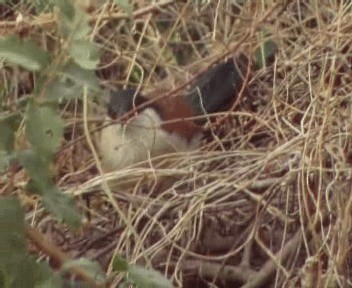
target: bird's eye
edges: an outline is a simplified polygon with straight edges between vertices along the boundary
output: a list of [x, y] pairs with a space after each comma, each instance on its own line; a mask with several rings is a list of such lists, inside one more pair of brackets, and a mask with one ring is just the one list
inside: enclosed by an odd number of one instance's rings
[[116, 119], [117, 118], [117, 114], [114, 110], [110, 109], [108, 109], [108, 116], [113, 119]]

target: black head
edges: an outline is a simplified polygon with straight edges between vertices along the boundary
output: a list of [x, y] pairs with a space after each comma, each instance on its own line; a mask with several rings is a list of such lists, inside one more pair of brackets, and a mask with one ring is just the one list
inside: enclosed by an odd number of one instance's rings
[[108, 106], [108, 114], [112, 119], [116, 119], [121, 117], [128, 112], [146, 102], [148, 100], [144, 96], [135, 89], [126, 89], [122, 90], [112, 90], [110, 93], [110, 100]]

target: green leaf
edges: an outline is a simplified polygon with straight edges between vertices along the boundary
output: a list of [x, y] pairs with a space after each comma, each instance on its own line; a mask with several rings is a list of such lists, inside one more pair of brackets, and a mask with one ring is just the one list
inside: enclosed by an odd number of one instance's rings
[[94, 71], [85, 69], [81, 67], [75, 63], [69, 61], [63, 69], [62, 73], [66, 76], [73, 80], [76, 83], [80, 85], [86, 85], [90, 88], [95, 91], [100, 91], [99, 81], [98, 80], [96, 76]]
[[171, 282], [165, 277], [158, 272], [159, 271], [147, 269], [137, 265], [131, 265], [129, 271], [128, 276], [128, 280], [132, 281], [136, 286], [136, 287], [151, 288], [168, 288], [168, 287], [172, 288], [173, 286]]
[[19, 65], [27, 69], [34, 71], [40, 70], [48, 64], [50, 60], [49, 54], [40, 48], [30, 39], [26, 40], [21, 40], [17, 37], [12, 35], [7, 37], [0, 39], [0, 57], [2, 57], [7, 61], [11, 63]]
[[[49, 169], [49, 162], [34, 151], [32, 150], [24, 150], [26, 151], [21, 151], [17, 153], [17, 157], [20, 162], [24, 167], [33, 181], [35, 181], [35, 187], [42, 187], [39, 192], [46, 187], [51, 184], [51, 178], [52, 176]], [[36, 191], [40, 188], [35, 188], [33, 192], [39, 193]]]
[[75, 62], [80, 66], [85, 69], [92, 70], [96, 69], [99, 62], [99, 51], [98, 47], [94, 43], [83, 40], [76, 40], [71, 43], [71, 47], [69, 51], [70, 55], [74, 58]]
[[63, 135], [64, 124], [62, 120], [53, 108], [44, 106], [40, 107], [36, 105], [32, 102], [28, 106], [26, 113], [26, 135], [29, 141], [33, 146], [36, 151], [44, 157], [48, 158], [54, 154], [59, 146]]
[[82, 88], [81, 86], [76, 84], [72, 79], [63, 79], [61, 78], [54, 81], [48, 86], [47, 91], [48, 99], [55, 101], [55, 102], [63, 100], [63, 99], [68, 100], [78, 98], [82, 95]]
[[7, 169], [9, 162], [8, 157], [8, 153], [6, 151], [0, 150], [0, 173], [6, 172], [4, 171]]
[[[46, 263], [38, 263], [31, 257], [26, 254], [24, 212], [17, 198], [13, 197], [2, 197], [0, 201], [0, 279], [3, 284], [1, 287], [21, 287], [25, 288], [40, 287], [62, 287], [60, 278], [52, 273], [49, 267]], [[48, 285], [50, 282], [52, 285]]]
[[115, 3], [123, 8], [128, 17], [131, 18], [132, 16], [132, 2], [129, 0], [115, 0]]
[[60, 10], [61, 13], [67, 18], [71, 20], [74, 18], [75, 14], [75, 7], [72, 1], [70, 0], [52, 0], [52, 3], [57, 5], [57, 6]]
[[1, 134], [0, 141], [0, 152], [1, 150], [4, 151], [9, 152], [13, 150], [14, 142], [14, 132], [15, 132], [7, 122], [3, 120], [0, 120], [0, 136]]
[[131, 77], [130, 76], [130, 81], [133, 83], [137, 83], [137, 84], [141, 82], [143, 79], [142, 80], [143, 72], [137, 65], [135, 65], [132, 70]]
[[0, 200], [0, 260], [0, 266], [5, 263], [8, 259], [12, 257], [17, 258], [25, 253], [24, 220], [24, 212], [18, 200], [14, 197], [2, 197]]
[[25, 254], [22, 257], [21, 261], [18, 261], [11, 263], [11, 267], [14, 278], [11, 287], [26, 287], [30, 288], [35, 287], [50, 287], [54, 288], [63, 287], [62, 283], [63, 283], [62, 279], [53, 273], [49, 267], [47, 263], [37, 263], [35, 259]]
[[79, 258], [81, 259], [77, 259], [65, 262], [61, 268], [62, 272], [66, 272], [73, 268], [74, 267], [79, 267], [83, 268], [85, 272], [89, 274], [91, 278], [95, 279], [99, 284], [103, 284], [107, 281], [105, 274], [102, 270], [98, 263], [84, 258]]
[[14, 143], [15, 133], [20, 123], [20, 118], [18, 114], [11, 114], [6, 117], [0, 118], [0, 151], [2, 150], [8, 152], [8, 153], [12, 152], [14, 147]]
[[[255, 51], [255, 66], [259, 69], [267, 67], [270, 63], [277, 50], [277, 48], [276, 44], [272, 39], [268, 38], [265, 42], [263, 42], [261, 46]], [[263, 33], [263, 38], [267, 35], [269, 34], [265, 32], [263, 32]]]
[[[75, 280], [71, 279], [73, 280], [65, 280], [64, 283], [63, 288], [92, 288], [92, 285], [89, 284], [79, 280]], [[45, 288], [44, 286], [43, 288]]]
[[35, 12], [36, 12], [35, 15], [39, 15], [41, 13], [45, 13], [52, 12], [53, 8], [53, 3], [49, 3], [51, 2], [48, 0], [34, 0], [36, 1], [32, 1], [32, 2], [34, 6]]
[[34, 288], [32, 287], [41, 288], [53, 288], [64, 287], [62, 279], [51, 271], [47, 263], [37, 263], [33, 258], [29, 256], [25, 253], [15, 258], [9, 258], [2, 263], [3, 267], [0, 266], [0, 278], [4, 284], [0, 287], [9, 287], [14, 288], [18, 287], [25, 288]]
[[60, 10], [59, 17], [59, 24], [60, 30], [64, 38], [74, 40], [86, 39], [88, 34], [91, 30], [89, 24], [88, 17], [82, 10], [78, 8], [67, 0], [58, 0], [58, 6]]
[[[56, 275], [49, 270], [48, 272], [47, 270], [47, 276], [49, 276], [45, 279], [37, 282], [35, 286], [35, 288], [50, 288], [67, 287], [64, 283], [64, 281], [60, 276]], [[42, 274], [43, 276], [43, 272], [41, 272]]]
[[61, 222], [63, 221], [73, 227], [78, 227], [81, 223], [81, 218], [80, 214], [75, 206], [73, 199], [58, 189], [53, 183], [51, 179], [51, 174], [49, 168], [49, 163], [34, 151], [30, 150], [26, 151], [21, 151], [18, 155], [18, 159], [25, 168], [31, 178], [31, 180], [27, 186], [27, 189], [32, 192], [41, 195], [43, 198], [43, 205], [48, 211], [52, 212], [57, 219]]
[[[60, 0], [56, 3], [60, 10], [59, 17], [59, 25], [61, 33], [66, 42], [67, 52], [71, 55], [77, 66], [79, 66], [84, 69], [95, 70], [99, 62], [100, 54], [97, 45], [89, 39], [89, 34], [91, 31], [88, 15], [67, 0]], [[95, 78], [90, 86], [98, 86]], [[77, 70], [74, 74], [78, 74]], [[84, 82], [90, 82], [88, 80]], [[68, 66], [72, 69], [73, 67]]]
[[73, 199], [59, 190], [56, 186], [53, 185], [48, 187], [42, 191], [43, 199], [43, 205], [46, 209], [54, 214], [58, 221], [64, 222], [73, 227], [79, 227], [81, 224], [81, 218], [80, 214], [75, 206]]
[[0, 87], [0, 107], [4, 106], [4, 97], [6, 94], [5, 87]]
[[5, 172], [9, 165], [12, 160], [14, 159], [14, 155], [12, 154], [8, 154], [6, 151], [0, 150], [0, 173], [1, 173]]
[[119, 272], [127, 272], [129, 268], [129, 263], [120, 255], [116, 255], [113, 260], [113, 270]]

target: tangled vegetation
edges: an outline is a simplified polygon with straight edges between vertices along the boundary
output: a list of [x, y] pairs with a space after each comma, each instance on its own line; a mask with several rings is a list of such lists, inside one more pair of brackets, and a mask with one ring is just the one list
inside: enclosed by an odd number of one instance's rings
[[[352, 170], [352, 50], [351, 46], [352, 2], [343, 0], [249, 1], [231, 0], [197, 1], [193, 0], [177, 1], [56, 1], [46, 0], [36, 1], [0, 1], [0, 170], [0, 287], [90, 287], [212, 287], [348, 287], [352, 285], [350, 249], [352, 214], [351, 174]], [[156, 165], [136, 165], [108, 173], [102, 170], [96, 141], [102, 128], [108, 91], [113, 88], [140, 87], [147, 91], [166, 84], [171, 94], [187, 86], [200, 74], [229, 57], [237, 57], [241, 52], [248, 57], [250, 68], [234, 106], [228, 111], [219, 113], [208, 121], [202, 147], [187, 156], [175, 153], [162, 156]]]

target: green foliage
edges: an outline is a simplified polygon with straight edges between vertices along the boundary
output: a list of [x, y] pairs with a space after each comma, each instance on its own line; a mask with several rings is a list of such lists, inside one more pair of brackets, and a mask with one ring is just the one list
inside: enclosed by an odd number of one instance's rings
[[20, 162], [26, 170], [30, 177], [32, 181], [39, 184], [36, 186], [46, 187], [47, 183], [51, 183], [52, 174], [49, 168], [49, 164], [50, 164], [49, 160], [36, 153], [33, 149], [26, 150], [17, 152], [17, 157]]
[[73, 57], [77, 64], [79, 64], [82, 68], [87, 69], [96, 69], [99, 59], [99, 51], [97, 47], [92, 43], [84, 40], [75, 40], [72, 44], [72, 46], [70, 50], [70, 55]]
[[127, 272], [129, 267], [129, 263], [121, 256], [120, 255], [116, 255], [113, 260], [113, 267], [114, 271], [121, 272]]
[[71, 1], [65, 0], [61, 0], [56, 2], [60, 10], [59, 17], [60, 21], [59, 22], [60, 31], [64, 39], [68, 40], [66, 43], [68, 53], [74, 60], [78, 65], [85, 69], [96, 69], [99, 59], [100, 54], [97, 45], [90, 41], [89, 42], [88, 35], [91, 30], [88, 21], [88, 16], [79, 9], [75, 9], [74, 5]]
[[129, 269], [128, 275], [127, 279], [136, 285], [136, 287], [151, 288], [166, 288], [170, 287], [171, 288], [173, 287], [171, 282], [157, 271], [155, 270], [146, 269], [146, 268], [136, 265], [131, 265]]
[[[1, 38], [0, 43], [0, 58], [5, 61], [6, 65], [18, 65], [28, 70], [35, 72], [36, 85], [33, 93], [25, 97], [21, 97], [16, 106], [22, 110], [11, 113], [0, 111], [0, 171], [4, 172], [11, 160], [17, 160], [24, 168], [29, 176], [30, 180], [27, 186], [27, 190], [40, 196], [44, 207], [49, 211], [54, 218], [76, 228], [81, 224], [81, 216], [74, 204], [73, 198], [62, 192], [53, 181], [54, 171], [52, 162], [57, 151], [61, 144], [64, 130], [64, 123], [59, 114], [58, 105], [61, 101], [78, 97], [82, 94], [83, 86], [87, 86], [90, 91], [100, 91], [99, 83], [95, 75], [95, 70], [99, 60], [99, 48], [88, 38], [91, 30], [88, 21], [88, 16], [74, 6], [71, 1], [62, 0], [58, 1], [43, 0], [34, 2], [36, 9], [51, 9], [56, 6], [59, 17], [60, 46], [52, 52], [47, 52], [31, 39], [21, 39], [13, 35]], [[53, 273], [47, 263], [38, 263], [26, 254], [24, 212], [17, 199], [1, 197], [0, 205], [0, 287], [66, 287], [61, 278]], [[15, 151], [15, 137], [20, 123], [24, 124], [26, 138], [30, 145], [25, 150]], [[105, 277], [97, 264], [80, 259], [81, 267], [91, 274], [97, 280], [105, 281]]]
[[139, 84], [142, 80], [142, 77], [143, 75], [141, 70], [138, 66], [134, 66], [132, 70], [132, 72], [130, 78], [130, 82], [133, 83]]
[[68, 100], [77, 98], [81, 93], [82, 88], [74, 80], [70, 79], [62, 79], [65, 77], [61, 77], [50, 83], [47, 89], [47, 96], [49, 100], [58, 102], [64, 99], [64, 100]]
[[126, 285], [130, 283], [134, 285], [134, 287], [139, 288], [169, 288], [167, 287], [173, 288], [172, 284], [165, 276], [161, 275], [158, 271], [145, 268], [134, 264], [130, 264], [118, 254], [113, 260], [113, 267], [115, 271], [120, 272], [126, 272], [126, 281], [124, 284]]
[[28, 186], [29, 190], [43, 196], [43, 204], [46, 209], [53, 213], [56, 218], [60, 221], [64, 221], [70, 225], [76, 227], [80, 225], [80, 217], [78, 212], [75, 208], [73, 201], [69, 196], [62, 193], [52, 182], [52, 176], [50, 170], [50, 160], [60, 144], [64, 127], [63, 122], [57, 113], [51, 107], [43, 106], [39, 107], [32, 102], [27, 106], [26, 117], [26, 134], [29, 141], [32, 145], [32, 149], [19, 153], [19, 159], [31, 177], [31, 181]]
[[[99, 50], [97, 45], [89, 38], [91, 29], [88, 22], [88, 16], [82, 11], [76, 8], [71, 0], [38, 0], [33, 3], [36, 11], [46, 11], [55, 8], [58, 13], [59, 35], [59, 47], [50, 53], [42, 49], [32, 39], [21, 39], [15, 36], [4, 37], [0, 41], [0, 57], [9, 65], [19, 65], [25, 69], [35, 72], [36, 85], [33, 94], [18, 99], [16, 106], [19, 110], [12, 114], [8, 112], [0, 112], [0, 171], [4, 171], [11, 160], [17, 160], [26, 171], [30, 179], [26, 187], [29, 192], [35, 193], [40, 196], [44, 208], [51, 213], [52, 217], [73, 227], [81, 225], [81, 215], [75, 207], [73, 199], [61, 191], [55, 184], [53, 180], [54, 175], [53, 162], [54, 156], [61, 144], [64, 131], [64, 122], [60, 116], [58, 108], [60, 102], [81, 96], [83, 86], [88, 87], [90, 92], [99, 92], [100, 88], [95, 72], [99, 59]], [[59, 274], [55, 274], [46, 263], [39, 263], [26, 253], [24, 210], [17, 199], [0, 197], [0, 287], [72, 287], [76, 284], [64, 282]], [[126, 273], [126, 283], [131, 283], [138, 287], [172, 287], [171, 283], [158, 272], [138, 266], [128, 264], [126, 260], [116, 258], [114, 264], [115, 270]], [[82, 259], [65, 262], [60, 272], [64, 274], [73, 268], [79, 266], [99, 284], [106, 283], [106, 277], [97, 263]], [[20, 124], [24, 124], [26, 138], [30, 144], [24, 150], [16, 151], [14, 143]], [[132, 6], [129, 1], [115, 1], [122, 6], [128, 15], [132, 16]], [[134, 71], [134, 77], [140, 78], [138, 71]], [[81, 282], [80, 287], [85, 285]]]
[[47, 99], [51, 101], [56, 101], [68, 100], [76, 98], [80, 96], [82, 92], [82, 86], [87, 86], [91, 92], [98, 93], [102, 93], [99, 86], [99, 82], [95, 74], [94, 70], [88, 70], [80, 66], [76, 63], [72, 61], [67, 61], [60, 71], [60, 77], [58, 77], [50, 83], [47, 87]]
[[37, 46], [33, 41], [29, 39], [21, 41], [17, 36], [10, 35], [12, 36], [0, 39], [0, 57], [5, 58], [8, 62], [19, 65], [29, 70], [33, 71], [37, 71], [44, 68], [48, 64], [50, 60], [49, 54]]
[[35, 105], [35, 102], [30, 102], [27, 108], [26, 115], [26, 135], [34, 150], [41, 156], [49, 159], [55, 152], [60, 145], [61, 140], [63, 135], [64, 124], [62, 120], [55, 109], [50, 107], [42, 106]]
[[52, 11], [52, 10], [54, 6], [52, 2], [51, 4], [49, 0], [27, 0], [26, 2], [32, 3], [35, 9], [36, 13], [44, 13]]
[[115, 0], [115, 3], [123, 8], [128, 17], [131, 18], [132, 16], [132, 4], [130, 0]]
[[4, 102], [4, 98], [6, 91], [5, 93], [5, 89], [4, 87], [0, 87], [0, 107], [1, 109], [3, 105], [4, 107], [3, 100]]
[[5, 171], [10, 161], [13, 157], [14, 142], [15, 136], [15, 131], [16, 131], [19, 124], [19, 120], [20, 120], [18, 115], [11, 114], [6, 117], [2, 117], [2, 119], [0, 115], [0, 136], [1, 134], [0, 141], [0, 173]]
[[63, 192], [50, 181], [36, 181], [32, 180], [27, 186], [27, 189], [32, 192], [41, 195], [42, 197], [43, 206], [49, 211], [50, 211], [57, 220], [61, 222], [64, 222], [73, 227], [79, 227], [81, 224], [81, 218], [79, 213], [75, 207], [73, 199], [67, 195], [63, 194]]
[[2, 150], [0, 150], [0, 173], [2, 173], [6, 170], [11, 159], [11, 157], [6, 151]]
[[[99, 84], [93, 70], [97, 66], [99, 55], [97, 46], [88, 39], [90, 28], [87, 15], [75, 7], [71, 1], [59, 0], [61, 1], [41, 1], [42, 5], [56, 5], [59, 11], [59, 28], [62, 38], [62, 46], [57, 55], [50, 57], [48, 53], [40, 48], [31, 39], [21, 40], [14, 36], [5, 37], [0, 42], [0, 56], [10, 63], [20, 65], [27, 69], [38, 72], [38, 82], [34, 94], [24, 103], [26, 107], [25, 118], [25, 134], [31, 146], [29, 150], [13, 153], [15, 127], [11, 121], [0, 120], [0, 131], [2, 136], [0, 140], [0, 168], [3, 172], [12, 156], [16, 157], [26, 170], [31, 178], [27, 189], [42, 196], [44, 206], [58, 219], [76, 227], [80, 222], [80, 218], [71, 198], [64, 194], [54, 185], [50, 168], [54, 153], [60, 146], [64, 128], [64, 124], [60, 117], [59, 112], [56, 108], [59, 101], [79, 97], [84, 85], [95, 91], [99, 91]], [[49, 100], [53, 105], [49, 106], [45, 103]], [[62, 60], [59, 64], [56, 59]]]
[[[0, 230], [1, 234], [0, 241], [0, 277], [3, 283], [2, 287], [61, 287], [61, 279], [53, 274], [46, 263], [38, 263], [31, 257], [26, 254], [25, 235], [24, 212], [18, 200], [13, 197], [5, 197], [0, 200]], [[53, 283], [54, 285], [49, 286], [43, 283]]]
[[56, 216], [58, 220], [66, 223], [73, 227], [77, 227], [81, 225], [81, 218], [79, 212], [75, 208], [73, 200], [69, 196], [62, 193], [57, 187], [53, 185], [49, 185], [45, 190], [40, 191], [44, 195], [43, 201], [43, 205]]
[[12, 198], [3, 198], [0, 202], [0, 229], [1, 233], [0, 242], [0, 266], [7, 258], [11, 258], [11, 256], [18, 256], [22, 255], [25, 251], [24, 228], [25, 230], [24, 221], [24, 212], [16, 198], [10, 197]]
[[0, 151], [9, 152], [12, 150], [14, 142], [14, 135], [13, 130], [8, 123], [5, 122], [0, 120], [0, 133], [1, 137], [0, 142]]
[[[270, 38], [270, 34], [266, 32], [262, 32], [263, 37], [262, 37], [264, 42], [262, 44], [255, 52], [255, 65], [257, 69], [265, 68], [269, 65], [277, 50], [277, 46], [275, 42]], [[265, 41], [264, 39], [265, 36]]]
[[94, 71], [88, 70], [81, 67], [77, 64], [72, 62], [68, 62], [63, 68], [61, 72], [63, 76], [75, 81], [76, 84], [81, 86], [86, 85], [94, 91], [98, 91], [100, 90], [98, 81], [95, 75]]
[[5, 117], [0, 117], [0, 151], [4, 151], [9, 153], [13, 151], [14, 141], [14, 132], [16, 131], [20, 121], [19, 115], [14, 114], [10, 114]]
[[61, 272], [69, 271], [71, 267], [79, 267], [83, 268], [85, 272], [89, 274], [89, 275], [93, 280], [94, 278], [96, 282], [101, 284], [105, 283], [107, 279], [101, 268], [97, 262], [94, 262], [87, 259], [80, 258], [80, 259], [75, 260], [66, 262], [62, 267]]
[[29, 150], [18, 153], [18, 158], [32, 179], [27, 186], [27, 189], [32, 192], [41, 195], [43, 198], [43, 204], [46, 209], [53, 213], [57, 220], [65, 222], [74, 227], [80, 226], [81, 218], [76, 208], [75, 208], [73, 200], [67, 195], [63, 194], [53, 183], [51, 179], [52, 177], [49, 166], [50, 162], [44, 157], [32, 150]]

